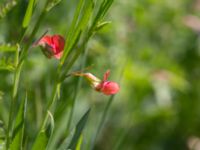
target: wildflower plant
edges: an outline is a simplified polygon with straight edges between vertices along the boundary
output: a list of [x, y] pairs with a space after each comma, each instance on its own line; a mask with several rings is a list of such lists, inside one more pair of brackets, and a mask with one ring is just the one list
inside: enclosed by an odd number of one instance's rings
[[[81, 57], [85, 61], [86, 58], [87, 44], [92, 37], [103, 27], [108, 24], [104, 19], [104, 18], [114, 0], [102, 0], [98, 1], [90, 0], [79, 0], [73, 13], [72, 21], [66, 21], [67, 32], [61, 34], [53, 30], [54, 34], [45, 33], [42, 37], [38, 37], [38, 35], [41, 30], [43, 20], [49, 15], [52, 10], [56, 10], [58, 5], [62, 3], [62, 0], [46, 0], [42, 1], [30, 0], [26, 3], [22, 1], [12, 0], [9, 3], [3, 4], [0, 11], [2, 19], [13, 13], [12, 10], [16, 6], [21, 7], [22, 4], [26, 9], [22, 15], [22, 22], [16, 28], [21, 32], [16, 36], [15, 45], [9, 45], [5, 44], [0, 46], [0, 49], [7, 51], [11, 50], [14, 54], [13, 60], [13, 64], [6, 63], [3, 67], [7, 70], [12, 70], [13, 78], [13, 86], [11, 99], [9, 99], [9, 110], [5, 124], [4, 128], [3, 140], [0, 144], [0, 148], [13, 150], [18, 149], [30, 149], [34, 150], [53, 149], [80, 149], [80, 146], [84, 138], [83, 130], [88, 119], [90, 111], [92, 107], [88, 108], [83, 115], [79, 117], [81, 119], [71, 128], [76, 95], [77, 90], [76, 88], [73, 104], [70, 110], [70, 116], [65, 128], [64, 134], [55, 134], [60, 131], [58, 125], [55, 119], [55, 114], [58, 106], [57, 103], [62, 95], [61, 91], [62, 91], [64, 81], [68, 80], [67, 75], [74, 65]], [[26, 60], [32, 55], [32, 51], [36, 51], [39, 46], [46, 57], [51, 58], [55, 58], [58, 62], [57, 66], [54, 67], [55, 77], [53, 81], [52, 80], [53, 87], [45, 108], [43, 108], [42, 120], [38, 126], [36, 133], [32, 133], [34, 138], [29, 138], [26, 126], [28, 123], [34, 124], [34, 122], [30, 122], [26, 113], [29, 104], [28, 99], [30, 94], [28, 90], [23, 93], [20, 92], [24, 81], [21, 75], [27, 62]], [[91, 74], [87, 73], [77, 73], [72, 75], [86, 77], [95, 90], [107, 95], [113, 95], [119, 92], [119, 85], [115, 82], [107, 81], [110, 72], [106, 72], [102, 81]], [[108, 107], [106, 108], [103, 114], [101, 122], [97, 131], [98, 132], [106, 116]], [[94, 139], [90, 144], [91, 150], [95, 142]], [[111, 101], [109, 99], [108, 104], [110, 105]], [[77, 86], [81, 83], [77, 82]], [[66, 101], [65, 105], [69, 105]], [[82, 69], [84, 66], [84, 62], [82, 66]]]

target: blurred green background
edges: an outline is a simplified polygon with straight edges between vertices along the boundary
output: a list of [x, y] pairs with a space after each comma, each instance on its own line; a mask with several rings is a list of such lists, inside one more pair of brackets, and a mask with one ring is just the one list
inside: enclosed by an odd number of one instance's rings
[[[105, 20], [111, 21], [111, 23], [105, 27], [92, 38], [88, 45], [86, 66], [92, 66], [88, 71], [101, 78], [107, 69], [111, 69], [111, 75], [109, 79], [120, 83], [121, 90], [114, 98], [108, 113], [107, 118], [95, 145], [95, 150], [169, 150], [182, 150], [186, 149], [195, 150], [200, 150], [200, 39], [199, 37], [200, 25], [198, 18], [191, 18], [200, 15], [200, 0], [115, 0]], [[47, 102], [51, 95], [52, 86], [56, 68], [58, 61], [54, 59], [47, 59], [41, 52], [40, 48], [31, 48], [22, 73], [20, 85], [20, 92], [19, 99], [23, 97], [27, 89], [28, 91], [28, 104], [26, 126], [25, 131], [27, 135], [25, 139], [33, 139], [40, 124]], [[108, 100], [108, 97], [94, 91], [85, 80], [81, 80], [81, 85], [76, 99], [73, 123], [75, 124], [86, 109], [92, 105], [92, 111], [90, 115], [89, 120], [84, 131], [84, 140], [83, 149], [89, 149], [90, 144], [93, 139], [102, 112]], [[65, 36], [78, 1], [63, 1], [51, 10], [44, 19], [37, 35], [39, 38], [49, 27], [51, 35], [57, 33]], [[27, 5], [27, 1], [23, 0], [8, 13], [6, 17], [0, 19], [0, 44], [10, 43], [12, 45], [18, 42], [22, 29], [17, 27], [21, 25], [24, 13]], [[67, 118], [74, 94], [75, 84], [78, 78], [76, 77], [69, 77], [62, 86], [61, 98], [58, 102], [58, 108], [56, 108], [55, 118], [56, 122], [66, 127], [67, 119], [62, 119], [62, 117]], [[12, 86], [12, 75], [9, 70], [2, 67], [0, 75], [0, 97], [0, 120], [6, 124], [8, 116], [8, 110]], [[2, 66], [6, 62], [12, 63], [14, 56], [13, 52], [0, 52]], [[77, 71], [82, 61], [76, 63], [71, 71]], [[34, 24], [34, 18], [39, 16], [35, 12], [31, 24]], [[4, 5], [6, 1], [0, 0], [0, 6]], [[185, 16], [191, 15], [189, 19]]]

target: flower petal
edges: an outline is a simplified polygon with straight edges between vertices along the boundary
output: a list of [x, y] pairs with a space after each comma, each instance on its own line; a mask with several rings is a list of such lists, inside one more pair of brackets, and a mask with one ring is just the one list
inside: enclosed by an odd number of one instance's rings
[[43, 37], [42, 37], [38, 43], [38, 45], [45, 46], [45, 44], [46, 44], [51, 47], [52, 47], [52, 41], [51, 36], [47, 35]]
[[107, 70], [104, 75], [103, 80], [104, 81], [106, 81], [108, 78], [110, 74], [110, 70]]
[[112, 95], [118, 93], [120, 88], [119, 89], [119, 85], [115, 82], [109, 81], [107, 81], [103, 83], [101, 91], [103, 93], [106, 95]]

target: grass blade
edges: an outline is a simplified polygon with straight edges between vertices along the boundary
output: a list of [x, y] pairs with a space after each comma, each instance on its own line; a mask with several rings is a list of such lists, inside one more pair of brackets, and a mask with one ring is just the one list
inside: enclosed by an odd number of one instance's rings
[[0, 47], [0, 52], [13, 52], [17, 51], [18, 48], [17, 45], [5, 44], [1, 44]]
[[32, 150], [36, 150], [40, 149], [41, 150], [45, 150], [47, 146], [49, 140], [53, 132], [54, 128], [54, 120], [53, 116], [50, 111], [48, 111], [48, 115], [50, 120], [50, 124], [46, 127], [43, 128], [40, 132], [36, 138], [35, 142], [33, 146]]
[[48, 137], [46, 133], [46, 130], [42, 130], [39, 134], [33, 146], [32, 150], [45, 150], [46, 148], [47, 143], [48, 141]]
[[75, 132], [73, 137], [67, 149], [75, 149], [81, 135], [86, 123], [87, 122], [90, 111], [90, 109], [88, 109], [86, 113], [85, 113], [77, 124], [75, 128]]
[[81, 146], [83, 141], [83, 135], [81, 133], [80, 139], [79, 137], [78, 143], [76, 147], [76, 150], [81, 150]]
[[46, 10], [47, 11], [49, 11], [54, 7], [59, 4], [62, 0], [54, 0], [48, 4]]
[[34, 5], [35, 0], [29, 0], [28, 6], [26, 11], [22, 26], [25, 28], [28, 26], [31, 19]]
[[25, 97], [25, 98], [21, 104], [20, 108], [19, 109], [16, 119], [14, 131], [13, 138], [13, 140], [10, 146], [10, 149], [13, 150], [20, 149], [18, 150], [22, 149], [23, 137], [24, 131], [24, 127], [25, 115], [26, 111], [27, 97], [27, 93]]

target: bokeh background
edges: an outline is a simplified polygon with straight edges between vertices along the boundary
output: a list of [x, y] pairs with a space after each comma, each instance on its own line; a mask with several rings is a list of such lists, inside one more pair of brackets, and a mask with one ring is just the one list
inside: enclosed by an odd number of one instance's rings
[[[87, 71], [92, 73], [101, 78], [107, 69], [111, 70], [110, 80], [118, 82], [121, 88], [120, 92], [115, 96], [110, 107], [106, 120], [95, 145], [95, 150], [187, 150], [200, 150], [200, 40], [199, 36], [200, 28], [200, 0], [115, 0], [105, 19], [111, 23], [102, 29], [92, 38], [88, 44], [87, 57], [85, 66], [92, 66]], [[43, 117], [46, 105], [51, 95], [53, 81], [55, 77], [55, 72], [58, 61], [54, 59], [47, 59], [41, 52], [40, 48], [31, 48], [23, 70], [20, 82], [20, 92], [19, 99], [22, 98], [26, 90], [28, 90], [28, 102], [26, 126], [25, 131], [27, 135], [26, 139], [33, 139], [36, 134]], [[83, 149], [89, 149], [90, 144], [94, 137], [97, 126], [103, 111], [108, 101], [109, 97], [96, 92], [90, 87], [86, 81], [81, 79], [81, 83], [76, 98], [73, 122], [75, 124], [86, 109], [92, 105], [92, 110], [84, 132], [84, 140]], [[51, 34], [58, 33], [65, 36], [78, 1], [63, 1], [50, 11], [43, 21], [36, 38], [40, 36], [49, 28]], [[12, 45], [16, 43], [21, 35], [22, 29], [17, 27], [21, 25], [28, 1], [23, 0], [4, 18], [0, 10], [0, 42], [3, 46], [6, 42]], [[62, 86], [61, 98], [58, 102], [58, 108], [56, 108], [55, 119], [58, 124], [66, 127], [70, 108], [73, 103], [74, 92], [78, 77], [69, 77]], [[9, 69], [2, 67], [0, 74], [0, 120], [6, 124], [8, 116], [8, 110], [13, 81], [12, 68], [11, 64]], [[0, 64], [8, 63], [13, 61], [14, 55], [12, 51], [8, 52], [1, 52]], [[77, 71], [82, 63], [81, 58], [74, 66], [71, 71]], [[31, 24], [34, 24], [34, 18], [39, 16], [35, 12]], [[6, 0], [1, 0], [0, 5], [5, 4]]]

